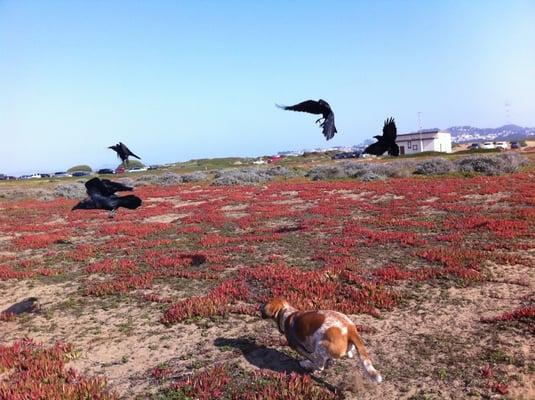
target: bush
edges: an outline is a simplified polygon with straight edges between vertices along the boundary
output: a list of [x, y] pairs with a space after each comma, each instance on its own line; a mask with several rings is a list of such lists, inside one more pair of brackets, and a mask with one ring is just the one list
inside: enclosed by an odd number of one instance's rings
[[417, 164], [415, 170], [415, 174], [429, 175], [440, 174], [445, 174], [450, 172], [454, 170], [455, 166], [452, 162], [443, 158], [433, 158], [431, 159], [425, 160]]
[[[129, 159], [128, 162], [128, 164], [125, 163], [127, 168], [129, 169], [136, 168], [145, 168], [145, 166], [141, 161], [134, 159]], [[124, 165], [122, 163], [118, 165], [120, 166]]]
[[90, 166], [86, 165], [77, 165], [72, 167], [67, 170], [68, 173], [79, 172], [92, 172], [92, 168]]
[[75, 183], [71, 183], [67, 184], [62, 184], [57, 186], [54, 190], [53, 195], [56, 197], [63, 197], [69, 199], [77, 199], [85, 197], [86, 193], [86, 189], [83, 184]]
[[0, 198], [12, 200], [18, 200], [31, 198], [36, 199], [42, 201], [49, 201], [54, 200], [55, 197], [51, 191], [47, 189], [35, 188], [26, 188], [24, 189], [8, 189], [0, 190]]
[[136, 182], [147, 185], [158, 185], [169, 186], [179, 184], [183, 182], [182, 176], [175, 173], [169, 172], [164, 173], [166, 174], [158, 175], [144, 175], [137, 178]]
[[248, 168], [238, 169], [220, 170], [216, 171], [213, 183], [215, 185], [223, 185], [246, 184], [262, 183], [270, 181], [277, 177], [287, 177], [287, 178], [295, 176], [296, 174], [285, 167], [277, 166], [278, 167], [262, 168]]
[[205, 181], [209, 179], [209, 176], [205, 173], [200, 171], [196, 171], [191, 173], [182, 175], [182, 181], [185, 183], [194, 182]]
[[414, 162], [405, 160], [385, 163], [370, 163], [348, 162], [335, 165], [327, 165], [315, 167], [307, 172], [305, 176], [313, 180], [322, 180], [346, 178], [355, 178], [363, 180], [369, 180], [384, 179], [390, 177], [405, 177], [409, 175], [414, 168]]
[[527, 159], [524, 157], [516, 153], [507, 153], [505, 154], [501, 154], [494, 156], [473, 156], [460, 159], [455, 162], [460, 172], [471, 173], [475, 172], [487, 175], [497, 175], [505, 173], [510, 173], [514, 172], [527, 163]]
[[347, 176], [340, 165], [335, 165], [331, 166], [318, 166], [313, 168], [307, 172], [306, 172], [305, 176], [309, 178], [314, 181], [321, 180], [326, 180], [340, 178], [346, 178]]
[[360, 175], [360, 180], [367, 182], [370, 181], [386, 179], [386, 177], [385, 175], [381, 175], [371, 171], [368, 171], [361, 176]]

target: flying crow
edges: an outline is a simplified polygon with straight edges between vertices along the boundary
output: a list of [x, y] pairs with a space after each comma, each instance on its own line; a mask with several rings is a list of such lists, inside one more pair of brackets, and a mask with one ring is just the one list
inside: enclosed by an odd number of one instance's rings
[[399, 147], [396, 143], [397, 129], [393, 118], [388, 118], [384, 123], [383, 132], [382, 136], [377, 135], [373, 137], [377, 139], [377, 142], [370, 145], [371, 146], [366, 147], [363, 153], [366, 153], [378, 156], [382, 155], [386, 152], [392, 156], [399, 156]]
[[118, 196], [114, 194], [119, 191], [131, 191], [134, 189], [119, 182], [113, 182], [106, 179], [101, 180], [95, 177], [86, 182], [85, 184], [87, 191], [89, 197], [81, 201], [72, 208], [72, 210], [81, 209], [102, 209], [110, 211], [109, 217], [112, 218], [115, 214], [117, 208], [122, 207], [130, 209], [135, 209], [139, 207], [142, 202], [140, 198], [134, 195]]
[[122, 161], [124, 163], [128, 164], [128, 157], [131, 156], [140, 159], [140, 157], [131, 152], [127, 146], [124, 143], [120, 142], [118, 144], [108, 147], [110, 149], [114, 150], [117, 154], [117, 155]]
[[337, 131], [335, 125], [334, 118], [334, 114], [329, 104], [321, 99], [317, 101], [312, 100], [308, 100], [292, 106], [285, 106], [277, 105], [277, 107], [287, 110], [311, 113], [312, 114], [320, 114], [323, 116], [314, 122], [317, 123], [322, 120], [324, 121], [319, 126], [323, 128], [323, 134], [327, 140], [332, 139]]

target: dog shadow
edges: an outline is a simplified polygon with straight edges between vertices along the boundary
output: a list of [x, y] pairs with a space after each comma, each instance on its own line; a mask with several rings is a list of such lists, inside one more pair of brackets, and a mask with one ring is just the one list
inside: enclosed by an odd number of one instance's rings
[[301, 367], [296, 359], [289, 356], [282, 352], [272, 348], [267, 347], [263, 345], [259, 345], [254, 341], [245, 337], [231, 339], [220, 337], [214, 340], [214, 345], [221, 348], [228, 347], [234, 348], [240, 350], [245, 359], [251, 364], [261, 369], [267, 369], [276, 372], [283, 372], [288, 373], [295, 372], [301, 374], [308, 372]]
[[247, 361], [258, 368], [270, 370], [275, 372], [294, 373], [302, 375], [307, 374], [315, 381], [323, 385], [333, 393], [337, 393], [338, 389], [321, 378], [313, 375], [307, 370], [301, 367], [298, 360], [278, 350], [261, 345], [258, 345], [255, 341], [245, 337], [231, 339], [220, 337], [214, 340], [214, 345], [221, 348], [228, 347], [239, 349]]

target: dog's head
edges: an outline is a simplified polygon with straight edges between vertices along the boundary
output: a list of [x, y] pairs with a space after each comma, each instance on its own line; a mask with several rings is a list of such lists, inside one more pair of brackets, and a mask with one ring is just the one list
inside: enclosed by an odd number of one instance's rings
[[278, 297], [271, 300], [265, 304], [260, 306], [261, 317], [264, 319], [270, 318], [274, 319], [277, 318], [278, 314], [289, 306], [288, 302], [282, 298]]

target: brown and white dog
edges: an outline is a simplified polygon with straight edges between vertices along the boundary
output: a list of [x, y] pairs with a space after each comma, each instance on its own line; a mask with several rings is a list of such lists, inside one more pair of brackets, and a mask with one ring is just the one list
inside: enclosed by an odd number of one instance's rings
[[382, 383], [382, 377], [372, 364], [362, 340], [357, 331], [355, 324], [345, 315], [336, 311], [324, 310], [300, 311], [291, 306], [288, 302], [281, 298], [275, 298], [259, 308], [263, 319], [270, 318], [276, 321], [280, 332], [286, 336], [289, 345], [306, 359], [299, 363], [304, 368], [315, 370], [323, 370], [327, 362], [333, 359], [340, 358], [346, 355], [351, 359], [357, 353], [365, 370], [376, 383]]

